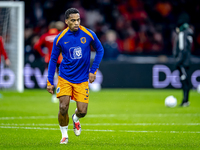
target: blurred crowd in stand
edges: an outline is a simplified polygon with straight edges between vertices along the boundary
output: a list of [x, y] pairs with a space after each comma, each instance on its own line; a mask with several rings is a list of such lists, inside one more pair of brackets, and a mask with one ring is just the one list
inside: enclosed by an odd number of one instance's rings
[[67, 9], [71, 7], [75, 7], [80, 11], [81, 17], [81, 25], [91, 29], [97, 34], [105, 49], [104, 60], [117, 59], [118, 54], [137, 55], [172, 55], [172, 49], [174, 29], [175, 29], [178, 16], [183, 12], [187, 12], [190, 17], [190, 23], [191, 27], [194, 31], [194, 43], [192, 53], [194, 55], [200, 55], [200, 19], [197, 18], [200, 16], [200, 4], [198, 1], [190, 0], [117, 0], [69, 0], [65, 1], [61, 0], [25, 0], [25, 50], [26, 54], [32, 53], [35, 57], [39, 57], [38, 52], [34, 50], [33, 46], [37, 42], [41, 35], [48, 31], [48, 26], [51, 21], [64, 21], [64, 14]]

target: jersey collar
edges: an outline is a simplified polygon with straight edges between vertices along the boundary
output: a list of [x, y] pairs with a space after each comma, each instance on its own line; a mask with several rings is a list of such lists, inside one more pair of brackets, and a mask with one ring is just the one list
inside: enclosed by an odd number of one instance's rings
[[79, 34], [80, 30], [80, 28], [76, 31], [71, 31], [69, 28], [68, 33], [71, 34], [72, 34], [76, 36]]

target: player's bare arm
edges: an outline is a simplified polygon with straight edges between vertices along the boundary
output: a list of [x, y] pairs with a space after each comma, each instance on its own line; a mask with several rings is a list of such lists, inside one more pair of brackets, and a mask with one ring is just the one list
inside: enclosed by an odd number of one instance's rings
[[89, 82], [92, 83], [93, 83], [96, 78], [96, 75], [92, 73], [89, 73]]
[[52, 94], [53, 94], [54, 90], [54, 85], [47, 85], [47, 91]]

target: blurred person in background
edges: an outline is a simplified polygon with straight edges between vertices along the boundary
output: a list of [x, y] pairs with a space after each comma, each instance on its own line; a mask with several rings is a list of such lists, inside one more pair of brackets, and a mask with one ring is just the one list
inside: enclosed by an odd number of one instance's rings
[[180, 81], [182, 83], [183, 97], [182, 104], [181, 102], [180, 106], [185, 107], [189, 106], [189, 99], [190, 83], [189, 79], [190, 79], [189, 75], [190, 59], [192, 45], [193, 39], [193, 32], [191, 28], [189, 26], [189, 15], [186, 13], [182, 13], [179, 17], [177, 23], [176, 31], [177, 35], [173, 49], [173, 53], [175, 60], [175, 65], [177, 70], [178, 68]]
[[[65, 13], [65, 23], [69, 26], [64, 30], [56, 37], [54, 41], [53, 46], [51, 57], [48, 68], [47, 91], [53, 95], [54, 83], [53, 78], [55, 73], [57, 61], [61, 51], [63, 58], [60, 67], [57, 88], [56, 92], [59, 99], [59, 106], [58, 119], [62, 136], [60, 144], [68, 144], [68, 128], [69, 118], [68, 111], [69, 107], [70, 99], [75, 100], [77, 108], [72, 116], [73, 126], [74, 132], [77, 137], [81, 134], [81, 127], [79, 119], [85, 117], [87, 111], [89, 100], [89, 89], [88, 82], [93, 83], [96, 78], [96, 73], [98, 69], [103, 56], [104, 51], [103, 47], [101, 43], [94, 32], [80, 25], [80, 14], [78, 10], [74, 8], [69, 8]], [[91, 46], [96, 50], [96, 54], [91, 69], [90, 66], [90, 60]]]
[[61, 21], [56, 21], [55, 24], [56, 29], [60, 32], [64, 30], [65, 26], [65, 24]]
[[4, 48], [4, 43], [3, 38], [4, 37], [0, 36], [0, 65], [1, 63], [1, 55], [5, 56], [4, 57], [5, 63], [6, 66], [10, 66], [10, 61], [7, 54], [5, 49]]
[[[55, 22], [54, 21], [49, 24], [49, 28], [48, 32], [43, 34], [40, 38], [34, 45], [34, 49], [39, 52], [39, 53], [43, 58], [44, 56], [45, 64], [45, 68], [48, 68], [48, 66], [50, 59], [53, 46], [53, 42], [56, 36], [64, 29], [65, 25], [63, 22], [59, 21]], [[57, 97], [56, 99], [55, 88], [54, 90], [54, 94], [52, 96], [52, 102], [57, 103], [58, 101]], [[62, 55], [60, 55], [58, 60], [57, 63], [57, 71], [58, 73], [59, 66], [62, 60]], [[44, 53], [43, 48], [47, 48], [47, 52], [45, 52]], [[55, 74], [55, 78], [57, 78], [57, 76], [59, 75]]]
[[108, 30], [106, 33], [106, 42], [103, 43], [104, 51], [104, 55], [103, 59], [106, 60], [113, 60], [117, 59], [118, 53], [119, 55], [119, 50], [117, 42], [116, 43], [117, 37], [117, 33], [113, 30]]

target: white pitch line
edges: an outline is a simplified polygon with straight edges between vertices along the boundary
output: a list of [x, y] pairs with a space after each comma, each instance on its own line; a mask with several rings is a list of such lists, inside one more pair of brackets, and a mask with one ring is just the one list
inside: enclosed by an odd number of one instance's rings
[[[0, 125], [9, 126], [59, 126], [59, 124], [36, 124], [34, 123], [22, 124], [10, 123], [12, 124], [8, 123], [0, 123]], [[69, 125], [74, 125], [72, 124], [71, 124]]]
[[[130, 115], [124, 114], [95, 114], [87, 115], [88, 118], [100, 118], [117, 117], [128, 117], [126, 116], [131, 117], [171, 117], [184, 116], [186, 117], [195, 116], [199, 117], [200, 115], [200, 114], [196, 113], [196, 114], [187, 113], [189, 114], [181, 114], [183, 113], [179, 114], [175, 113], [176, 114], [128, 114]], [[0, 120], [8, 120], [25, 119], [44, 119], [57, 118], [57, 116], [21, 116], [17, 117], [0, 117]]]
[[[132, 132], [139, 133], [193, 133], [197, 134], [195, 133], [200, 133], [200, 131], [144, 131], [128, 130], [106, 130], [90, 129], [85, 129], [81, 130], [84, 131], [99, 132], [123, 132], [132, 133], [130, 132], [134, 133]], [[37, 130], [61, 130], [58, 128], [48, 128], [32, 127], [12, 127], [4, 126], [0, 126], [0, 128], [9, 129], [22, 129]], [[67, 129], [71, 131], [73, 129]]]
[[[82, 123], [81, 125], [90, 126], [180, 126], [184, 125], [189, 126], [199, 126], [200, 124], [200, 123], [84, 123], [86, 124]], [[60, 126], [57, 124], [37, 124], [33, 123], [29, 124], [19, 124], [11, 123], [13, 124], [5, 123], [0, 123], [0, 125], [9, 126]], [[72, 125], [74, 124], [70, 124], [68, 125]]]
[[144, 133], [200, 133], [200, 131], [141, 131], [127, 130], [120, 130], [120, 132], [132, 132], [137, 133], [135, 132]]
[[176, 114], [128, 114], [130, 115], [124, 114], [100, 114], [92, 115], [88, 115], [86, 116], [91, 118], [96, 117], [106, 117], [104, 118], [109, 117], [128, 117], [126, 116], [131, 117], [142, 117], [140, 116], [145, 117], [150, 117], [148, 116], [153, 117], [166, 117], [170, 116], [170, 117], [185, 116], [190, 116], [188, 117], [193, 116], [200, 116], [200, 114], [196, 113], [197, 114], [190, 114], [192, 113], [188, 114], [181, 114], [183, 113], [179, 114], [175, 113]]
[[0, 128], [4, 128], [13, 129], [30, 129], [43, 130], [61, 130], [58, 128], [47, 128], [33, 127], [14, 127], [4, 126], [0, 126]]
[[20, 116], [18, 117], [0, 117], [0, 120], [10, 120], [23, 119], [44, 119], [57, 118], [57, 116], [22, 116], [24, 117]]
[[[34, 127], [14, 127], [4, 126], [0, 126], [0, 128], [16, 129], [27, 129], [42, 130], [61, 130], [58, 128], [48, 128]], [[109, 132], [114, 132], [114, 130], [97, 130], [93, 129], [95, 130], [85, 129], [81, 131], [94, 131]], [[74, 129], [67, 129], [72, 131]]]
[[159, 125], [168, 126], [181, 125], [196, 126], [200, 125], [200, 123], [103, 123], [89, 124], [85, 123], [87, 124], [83, 124], [81, 125], [96, 126], [161, 126]]

